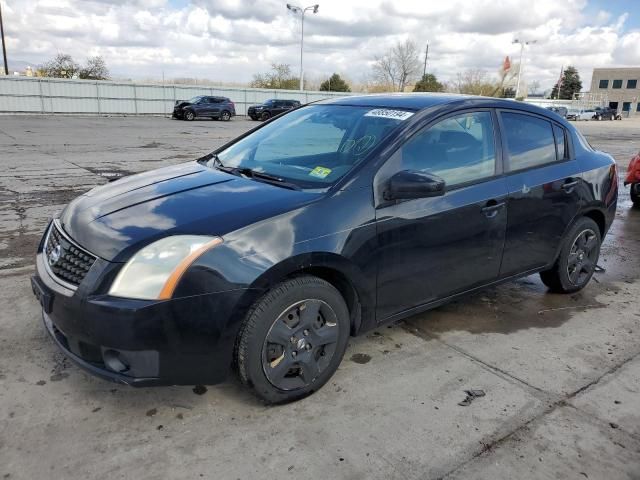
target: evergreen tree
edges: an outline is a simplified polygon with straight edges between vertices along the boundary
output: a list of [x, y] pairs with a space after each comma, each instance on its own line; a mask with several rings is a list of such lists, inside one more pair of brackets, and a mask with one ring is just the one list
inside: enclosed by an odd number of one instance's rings
[[351, 92], [351, 90], [349, 86], [344, 79], [343, 79], [335, 72], [329, 79], [321, 83], [319, 89], [321, 91]]
[[559, 90], [558, 89], [559, 85], [556, 83], [553, 88], [551, 94], [551, 98], [557, 98], [566, 100], [570, 100], [574, 98], [574, 94], [580, 92], [582, 88], [582, 83], [578, 72], [576, 68], [572, 66], [568, 66], [563, 73]]
[[413, 91], [416, 92], [440, 92], [444, 91], [444, 85], [438, 81], [435, 75], [429, 73], [424, 75], [415, 85]]

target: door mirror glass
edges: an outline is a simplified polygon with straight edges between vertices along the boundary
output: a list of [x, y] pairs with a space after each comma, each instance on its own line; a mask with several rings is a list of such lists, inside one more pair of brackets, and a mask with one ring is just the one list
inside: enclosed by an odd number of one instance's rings
[[410, 170], [403, 170], [393, 175], [389, 181], [387, 188], [384, 193], [384, 200], [394, 200], [424, 198], [444, 195], [445, 191], [445, 181], [440, 177], [432, 173]]

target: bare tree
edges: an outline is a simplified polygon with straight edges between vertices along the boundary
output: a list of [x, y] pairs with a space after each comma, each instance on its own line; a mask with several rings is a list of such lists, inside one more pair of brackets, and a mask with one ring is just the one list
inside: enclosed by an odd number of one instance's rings
[[96, 56], [87, 59], [86, 66], [82, 67], [79, 72], [79, 78], [83, 79], [98, 80], [105, 80], [109, 79], [109, 71], [104, 60], [101, 56]]
[[250, 87], [257, 88], [280, 89], [295, 89], [300, 80], [292, 75], [290, 67], [288, 64], [272, 64], [272, 71], [262, 74], [254, 74], [253, 79], [250, 83]]
[[79, 74], [80, 67], [73, 59], [70, 55], [61, 53], [53, 59], [40, 66], [38, 70], [41, 76], [55, 78], [73, 78]]
[[532, 81], [529, 87], [529, 93], [533, 95], [536, 95], [540, 89], [540, 82], [537, 80], [533, 80], [535, 81]]
[[376, 56], [373, 68], [374, 76], [378, 85], [388, 86], [391, 90], [400, 92], [404, 90], [407, 85], [416, 78], [420, 68], [420, 64], [417, 45], [411, 39], [398, 43], [381, 56]]

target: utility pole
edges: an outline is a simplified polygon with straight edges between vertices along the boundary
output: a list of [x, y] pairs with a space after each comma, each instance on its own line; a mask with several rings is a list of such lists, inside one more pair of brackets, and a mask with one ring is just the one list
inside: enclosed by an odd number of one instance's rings
[[520, 55], [517, 82], [515, 97], [516, 99], [519, 98], [519, 94], [521, 77], [522, 72], [524, 68], [523, 61], [523, 57], [524, 47], [527, 45], [533, 44], [537, 42], [537, 40], [527, 41], [523, 41], [518, 39], [514, 39], [512, 43], [516, 44], [516, 43], [520, 44]]
[[9, 75], [8, 65], [6, 51], [4, 32], [2, 16], [2, 12], [1, 1], [0, 2], [0, 35], [2, 42], [2, 49], [3, 53], [4, 65], [5, 75]]
[[424, 65], [423, 74], [423, 78], [426, 74], [427, 63], [428, 57], [429, 47], [429, 43], [427, 42], [426, 46], [425, 55]]
[[305, 13], [308, 11], [312, 11], [315, 15], [318, 11], [319, 5], [317, 4], [310, 6], [304, 8], [289, 4], [286, 4], [287, 9], [295, 13], [301, 13], [301, 30], [300, 53], [300, 83], [299, 87], [300, 91], [304, 91], [303, 76], [304, 73], [303, 68], [303, 56], [304, 34], [304, 25]]

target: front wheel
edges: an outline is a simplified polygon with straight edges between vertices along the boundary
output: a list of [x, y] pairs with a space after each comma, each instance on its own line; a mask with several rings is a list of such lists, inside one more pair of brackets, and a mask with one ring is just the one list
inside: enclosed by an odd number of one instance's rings
[[601, 234], [598, 226], [591, 218], [582, 217], [572, 227], [566, 237], [557, 260], [552, 268], [540, 273], [541, 280], [551, 291], [559, 293], [573, 293], [585, 287], [591, 278], [595, 270], [599, 257], [601, 241]]
[[264, 121], [268, 120], [271, 116], [269, 112], [263, 112], [260, 117], [260, 120]]
[[268, 403], [285, 403], [305, 397], [322, 387], [337, 370], [346, 349], [350, 330], [349, 312], [343, 297], [335, 287], [320, 278], [309, 276], [301, 276], [283, 282], [273, 288], [250, 309], [241, 328], [236, 345], [235, 360], [241, 381]]
[[195, 119], [195, 114], [193, 111], [189, 110], [188, 110], [184, 112], [183, 116], [184, 120], [191, 121]]
[[635, 207], [640, 208], [640, 183], [633, 183], [635, 184], [631, 184], [630, 191], [630, 196], [633, 203]]

